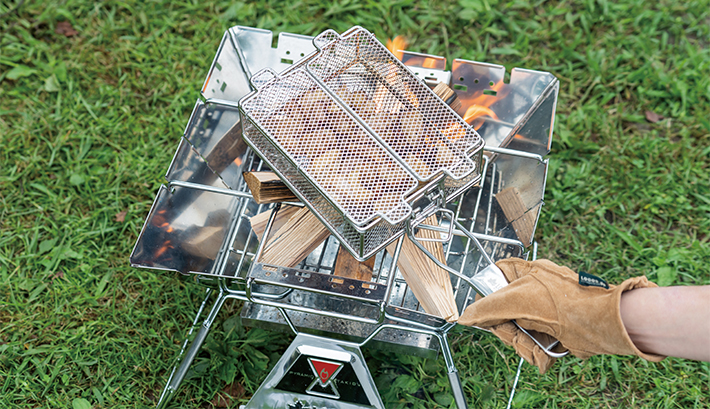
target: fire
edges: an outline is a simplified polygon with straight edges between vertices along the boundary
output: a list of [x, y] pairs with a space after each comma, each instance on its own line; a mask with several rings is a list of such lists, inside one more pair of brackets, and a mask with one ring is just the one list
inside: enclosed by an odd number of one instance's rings
[[386, 47], [401, 61], [403, 57], [403, 50], [407, 47], [408, 43], [403, 36], [397, 36], [393, 39], [388, 39], [386, 43]]
[[489, 95], [482, 92], [479, 94], [467, 98], [459, 96], [460, 99], [463, 105], [468, 107], [463, 117], [466, 122], [473, 125], [477, 131], [483, 123], [483, 117], [487, 116], [493, 119], [498, 119], [498, 117], [493, 110], [489, 108], [490, 106], [501, 98], [500, 91], [504, 83], [502, 80], [491, 86], [491, 91], [494, 91], [496, 95]]
[[423, 68], [435, 68], [435, 65], [436, 59], [428, 57], [426, 58], [425, 59], [423, 65], [422, 63]]
[[471, 105], [467, 110], [464, 116], [464, 120], [469, 123], [479, 117], [484, 116], [488, 116], [494, 119], [498, 119], [498, 118], [494, 111], [487, 107], [479, 105]]
[[235, 158], [233, 162], [234, 162], [235, 165], [239, 166], [243, 163], [241, 158], [237, 157], [238, 158]]

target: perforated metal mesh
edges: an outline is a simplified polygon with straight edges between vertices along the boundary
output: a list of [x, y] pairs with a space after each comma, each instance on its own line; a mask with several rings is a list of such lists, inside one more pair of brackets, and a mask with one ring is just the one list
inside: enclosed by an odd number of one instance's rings
[[320, 51], [309, 59], [300, 62], [279, 76], [268, 70], [253, 75], [252, 82], [259, 89], [239, 102], [243, 117], [249, 123], [244, 129], [244, 137], [255, 149], [327, 223], [329, 228], [357, 255], [371, 254], [401, 234], [412, 211], [410, 204], [421, 185], [435, 186], [448, 200], [479, 180], [480, 151], [484, 145], [479, 135], [409, 71], [366, 30], [356, 27], [341, 36], [329, 29], [313, 40]]
[[412, 210], [403, 198], [417, 187], [417, 181], [381, 144], [341, 108], [333, 98], [321, 89], [310, 75], [303, 71], [297, 70], [266, 83], [255, 96], [242, 104], [250, 119], [274, 141], [284, 156], [291, 160], [296, 167], [302, 170], [306, 177], [351, 220], [358, 225], [369, 222], [379, 213], [396, 222], [403, 220]]
[[328, 88], [338, 95], [414, 172], [420, 181], [427, 181], [445, 171], [457, 179], [476, 171], [476, 163], [470, 160], [467, 153], [482, 147], [483, 143], [479, 135], [446, 105], [366, 30], [355, 27], [337, 39], [331, 30], [316, 37], [316, 44], [321, 48], [320, 52], [305, 64], [306, 68]]
[[245, 121], [244, 137], [262, 156], [272, 169], [278, 172], [282, 178], [288, 182], [290, 188], [310, 204], [312, 209], [326, 224], [343, 245], [350, 249], [352, 253], [364, 258], [368, 258], [390, 242], [403, 234], [405, 227], [404, 221], [392, 225], [383, 219], [376, 219], [368, 225], [357, 229], [333, 204], [328, 201], [298, 169], [293, 163], [280, 154], [278, 148], [268, 139], [263, 137], [261, 133], [251, 121]]

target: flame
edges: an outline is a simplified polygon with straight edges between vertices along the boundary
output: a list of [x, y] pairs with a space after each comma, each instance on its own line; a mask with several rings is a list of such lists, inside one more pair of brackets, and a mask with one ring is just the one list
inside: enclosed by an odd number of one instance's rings
[[233, 162], [238, 166], [242, 166], [241, 165], [243, 162], [241, 158], [237, 157], [238, 158], [235, 158]]
[[426, 57], [422, 66], [424, 68], [435, 68], [436, 59], [428, 57], [427, 58]]
[[478, 130], [483, 123], [483, 117], [486, 116], [497, 120], [498, 117], [493, 110], [489, 108], [490, 106], [501, 98], [500, 91], [504, 83], [501, 79], [489, 89], [497, 94], [495, 95], [490, 95], [486, 94], [482, 91], [473, 96], [467, 97], [463, 97], [459, 96], [463, 106], [468, 106], [463, 118], [468, 123], [475, 127], [474, 129]]
[[464, 120], [469, 123], [478, 118], [482, 116], [488, 116], [494, 119], [498, 119], [497, 114], [489, 108], [485, 106], [477, 105], [471, 105], [467, 110], [464, 116]]
[[407, 47], [408, 43], [406, 39], [402, 36], [397, 35], [394, 39], [387, 39], [386, 46], [390, 52], [392, 52], [400, 61], [403, 57], [403, 50]]

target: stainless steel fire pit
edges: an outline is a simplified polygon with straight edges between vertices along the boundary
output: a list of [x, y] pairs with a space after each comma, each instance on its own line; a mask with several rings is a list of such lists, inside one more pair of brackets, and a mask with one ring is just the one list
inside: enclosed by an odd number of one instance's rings
[[[257, 259], [262, 247], [251, 228], [249, 218], [273, 206], [272, 219], [282, 206], [304, 206], [300, 203], [259, 205], [252, 199], [241, 172], [281, 168], [273, 161], [266, 162], [247, 145], [241, 134], [255, 146], [254, 136], [273, 134], [273, 113], [245, 121], [239, 111], [239, 100], [253, 92], [251, 82], [262, 89], [277, 81], [316, 63], [318, 53], [311, 37], [282, 33], [274, 49], [270, 31], [235, 26], [226, 32], [202, 89], [203, 100], [197, 102], [166, 176], [168, 186], [161, 186], [130, 258], [133, 266], [174, 271], [208, 288], [206, 298], [200, 307], [193, 328], [211, 301], [211, 307], [189, 346], [184, 345], [180, 364], [173, 371], [157, 406], [164, 407], [176, 391], [226, 299], [244, 300], [242, 315], [244, 324], [293, 332], [298, 336], [246, 408], [279, 407], [384, 408], [359, 350], [365, 345], [425, 356], [444, 355], [458, 408], [467, 406], [446, 336], [455, 324], [425, 313], [395, 266], [403, 240], [401, 231], [394, 251], [387, 252], [381, 243], [368, 248], [350, 245], [347, 250], [360, 257], [375, 254], [374, 273], [371, 282], [332, 276], [339, 247], [347, 244], [342, 235], [334, 234], [296, 267], [264, 270]], [[462, 147], [452, 146], [466, 139], [441, 141], [455, 152], [467, 154], [458, 163], [474, 163], [474, 169], [467, 173], [436, 171], [427, 176], [419, 172], [356, 109], [346, 102], [357, 89], [330, 85], [324, 93], [370, 142], [379, 145], [378, 152], [418, 186], [449, 186], [405, 204], [411, 209], [428, 208], [441, 214], [438, 225], [427, 228], [440, 231], [459, 313], [474, 300], [475, 291], [487, 287], [486, 279], [494, 261], [513, 256], [528, 257], [542, 202], [548, 161], [542, 157], [549, 152], [558, 84], [549, 73], [515, 69], [505, 84], [503, 67], [454, 59], [451, 71], [442, 57], [403, 52], [402, 62], [384, 61], [384, 68], [410, 71], [421, 81], [407, 84], [418, 87], [442, 81], [456, 89], [463, 105], [454, 118], [465, 119], [487, 145], [476, 153], [476, 142]], [[366, 232], [368, 223], [405, 222], [385, 212], [373, 212], [352, 226]], [[328, 31], [317, 43], [322, 50], [337, 36]], [[417, 226], [429, 212], [407, 214]], [[406, 91], [389, 104], [407, 106]], [[287, 143], [276, 138], [275, 152], [285, 153]], [[503, 197], [515, 199], [514, 212], [503, 203]], [[291, 164], [298, 168], [300, 157], [289, 151]], [[255, 77], [255, 73], [267, 68], [272, 71]], [[402, 189], [401, 197], [418, 190]], [[334, 206], [345, 215], [348, 206]], [[446, 116], [455, 114], [445, 105]], [[437, 199], [444, 190], [445, 201]], [[302, 191], [301, 200], [310, 200]], [[250, 134], [253, 126], [260, 134]]]

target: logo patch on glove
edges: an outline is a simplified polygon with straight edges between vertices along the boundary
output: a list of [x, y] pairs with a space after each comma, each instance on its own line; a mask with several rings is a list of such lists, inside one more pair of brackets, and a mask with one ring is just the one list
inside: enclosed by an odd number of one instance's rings
[[606, 281], [600, 278], [590, 274], [581, 271], [578, 273], [579, 277], [579, 284], [583, 286], [591, 286], [604, 288], [609, 290], [609, 286]]

